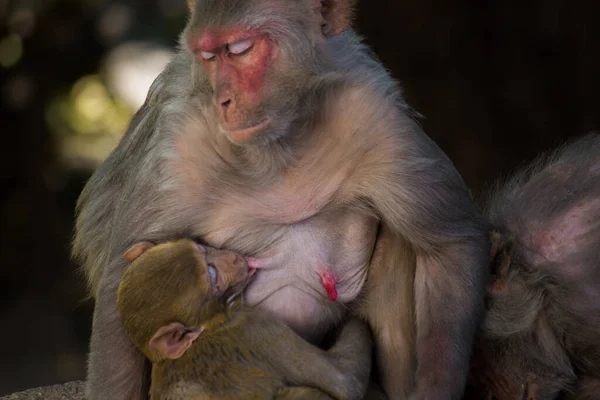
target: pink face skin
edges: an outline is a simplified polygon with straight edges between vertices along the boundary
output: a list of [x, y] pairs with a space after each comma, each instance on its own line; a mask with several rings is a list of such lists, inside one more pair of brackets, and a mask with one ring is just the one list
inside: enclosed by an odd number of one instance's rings
[[210, 82], [214, 90], [213, 101], [220, 120], [220, 127], [234, 143], [241, 144], [247, 143], [255, 136], [269, 125], [269, 115], [257, 115], [256, 112], [269, 96], [265, 86], [266, 76], [277, 55], [277, 49], [275, 43], [264, 33], [256, 29], [234, 28], [232, 29], [207, 29], [198, 37], [190, 39], [190, 46], [197, 56], [209, 76]]

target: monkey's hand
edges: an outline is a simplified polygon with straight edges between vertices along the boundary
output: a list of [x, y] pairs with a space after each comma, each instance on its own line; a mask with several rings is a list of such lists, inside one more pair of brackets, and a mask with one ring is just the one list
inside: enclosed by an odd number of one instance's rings
[[269, 352], [285, 376], [287, 381], [297, 386], [316, 388], [334, 398], [341, 400], [360, 400], [364, 398], [369, 382], [371, 367], [371, 338], [368, 326], [356, 317], [348, 321], [342, 328], [336, 342], [329, 351], [325, 351], [307, 342], [286, 326], [284, 330], [278, 333], [279, 340], [269, 341], [268, 346]]
[[359, 318], [351, 317], [343, 326], [338, 336], [336, 343], [328, 352], [328, 356], [332, 362], [347, 378], [351, 380], [352, 384], [347, 387], [347, 392], [342, 398], [346, 399], [357, 398], [362, 398], [366, 392], [369, 384], [369, 380], [371, 372], [372, 340], [372, 336], [367, 324]]

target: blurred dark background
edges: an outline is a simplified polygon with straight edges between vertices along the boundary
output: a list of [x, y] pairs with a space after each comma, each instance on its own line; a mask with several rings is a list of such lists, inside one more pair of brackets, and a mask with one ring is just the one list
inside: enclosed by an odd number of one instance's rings
[[[0, 0], [0, 112], [2, 197], [0, 213], [0, 395], [25, 388], [83, 378], [93, 302], [86, 300], [85, 283], [68, 257], [75, 201], [87, 177], [117, 142], [136, 108], [141, 104], [149, 84], [167, 62], [186, 17], [185, 0]], [[598, 128], [600, 121], [600, 2], [596, 0], [453, 0], [362, 0], [355, 25], [404, 87], [407, 101], [422, 114], [424, 130], [449, 154], [475, 193], [523, 162], [567, 139]]]

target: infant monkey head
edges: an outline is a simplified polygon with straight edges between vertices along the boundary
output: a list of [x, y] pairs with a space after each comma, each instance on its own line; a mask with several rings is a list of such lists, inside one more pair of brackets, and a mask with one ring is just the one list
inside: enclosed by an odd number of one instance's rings
[[208, 329], [227, 311], [230, 301], [240, 295], [249, 282], [254, 270], [249, 268], [245, 259], [237, 253], [205, 247], [189, 239], [183, 239], [159, 244], [143, 242], [134, 245], [123, 255], [130, 263], [124, 273], [118, 289], [117, 304], [126, 333], [147, 358], [154, 363], [167, 359], [176, 359], [181, 357], [203, 330]]

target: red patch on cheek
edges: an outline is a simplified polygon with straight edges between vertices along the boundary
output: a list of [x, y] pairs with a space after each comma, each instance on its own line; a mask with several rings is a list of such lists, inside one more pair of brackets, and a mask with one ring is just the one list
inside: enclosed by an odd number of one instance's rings
[[241, 80], [240, 85], [241, 93], [248, 95], [248, 100], [252, 103], [260, 102], [262, 96], [265, 90], [265, 80], [266, 74], [273, 60], [273, 44], [265, 38], [257, 38], [254, 44], [254, 47], [248, 55], [243, 56], [240, 60], [240, 70]]
[[330, 300], [332, 301], [336, 301], [338, 296], [337, 292], [336, 283], [336, 279], [331, 273], [327, 272], [324, 272], [320, 274], [322, 282], [323, 285], [327, 293]]

